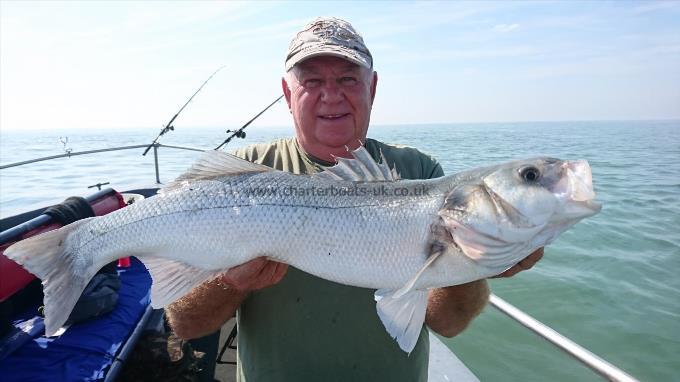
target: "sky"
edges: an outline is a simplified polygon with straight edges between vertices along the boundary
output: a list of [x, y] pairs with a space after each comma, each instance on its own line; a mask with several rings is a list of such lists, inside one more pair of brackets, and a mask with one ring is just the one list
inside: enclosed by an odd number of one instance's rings
[[[350, 21], [361, 34], [372, 53], [379, 80], [371, 123], [383, 125], [400, 124], [537, 121], [680, 119], [680, 1], [630, 1], [374, 2], [159, 2], [54, 1], [38, 2], [0, 0], [0, 130], [61, 128], [162, 128], [211, 73], [225, 65], [178, 117], [174, 126], [229, 127], [242, 125], [281, 94], [281, 82], [288, 45], [295, 32], [319, 15], [336, 16]], [[255, 122], [262, 126], [290, 126], [290, 115], [283, 100]]]

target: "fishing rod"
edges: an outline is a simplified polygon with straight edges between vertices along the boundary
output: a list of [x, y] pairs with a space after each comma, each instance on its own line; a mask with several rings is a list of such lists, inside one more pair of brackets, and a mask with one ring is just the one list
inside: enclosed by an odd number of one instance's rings
[[224, 64], [208, 77], [198, 89], [187, 101], [171, 119], [166, 125], [167, 126], [163, 127], [158, 135], [150, 145], [146, 149], [142, 155], [145, 156], [148, 152], [157, 142], [159, 138], [168, 132], [174, 130], [174, 126], [171, 125], [183, 110], [200, 91], [215, 74], [225, 67]]
[[228, 137], [218, 146], [213, 150], [219, 150], [223, 146], [229, 142], [235, 137], [241, 138], [245, 138], [246, 134], [243, 130], [248, 126], [256, 119], [265, 112], [276, 103], [284, 96], [281, 95], [269, 105], [261, 111], [239, 129], [233, 131], [231, 130], [227, 130], [226, 133], [233, 133]]

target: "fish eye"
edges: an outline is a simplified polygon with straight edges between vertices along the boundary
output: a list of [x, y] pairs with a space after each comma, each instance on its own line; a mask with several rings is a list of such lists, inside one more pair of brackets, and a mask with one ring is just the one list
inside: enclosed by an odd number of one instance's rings
[[521, 178], [530, 183], [536, 182], [540, 177], [540, 172], [536, 167], [532, 166], [527, 166], [525, 167], [524, 167], [519, 170], [519, 174]]

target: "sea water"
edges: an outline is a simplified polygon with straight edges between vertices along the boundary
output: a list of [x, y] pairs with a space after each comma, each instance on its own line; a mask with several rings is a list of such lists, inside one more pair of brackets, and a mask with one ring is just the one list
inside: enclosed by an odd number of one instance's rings
[[[437, 158], [446, 173], [515, 159], [545, 155], [566, 159], [587, 159], [591, 164], [597, 198], [605, 204], [601, 213], [578, 224], [545, 250], [545, 257], [531, 270], [507, 279], [493, 279], [491, 285], [494, 293], [600, 356], [644, 381], [677, 381], [680, 359], [680, 121], [628, 121], [624, 122], [575, 122], [373, 126], [368, 136], [385, 141], [415, 146]], [[86, 195], [96, 189], [86, 187], [109, 181], [109, 186], [119, 190], [155, 185], [154, 151], [143, 157], [143, 148], [58, 159], [0, 170], [0, 218], [58, 202], [71, 195]], [[462, 335], [444, 341], [482, 381], [599, 381], [599, 377], [566, 355], [492, 308], [488, 307]], [[41, 157], [120, 146], [150, 143], [156, 135], [156, 130], [47, 130], [26, 132], [0, 131], [0, 165]], [[161, 139], [162, 143], [209, 149], [214, 148], [228, 136], [223, 129], [179, 128]], [[190, 165], [200, 153], [161, 148], [158, 153], [161, 183], [170, 181]], [[291, 128], [261, 128], [250, 126], [246, 140], [234, 140], [227, 145], [228, 151], [243, 145], [292, 135]]]

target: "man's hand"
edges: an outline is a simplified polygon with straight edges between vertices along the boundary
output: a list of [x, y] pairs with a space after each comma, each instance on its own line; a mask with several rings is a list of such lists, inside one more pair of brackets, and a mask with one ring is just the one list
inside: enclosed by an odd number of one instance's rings
[[[433, 330], [442, 336], [451, 337], [456, 335], [463, 331], [469, 324], [482, 310], [486, 304], [490, 292], [486, 280], [478, 280], [470, 283], [430, 290], [428, 298], [428, 306], [426, 316], [426, 324]], [[513, 276], [521, 271], [531, 269], [543, 256], [543, 248], [539, 248], [513, 267], [493, 278]]]
[[247, 292], [261, 289], [276, 284], [282, 280], [287, 271], [289, 265], [269, 260], [264, 257], [259, 257], [240, 265], [232, 268], [229, 271], [217, 277], [218, 281], [240, 292]]
[[491, 278], [496, 278], [511, 277], [522, 271], [530, 269], [543, 257], [544, 252], [544, 248], [540, 248], [535, 251], [519, 262], [514, 266], [510, 268], [502, 273]]

